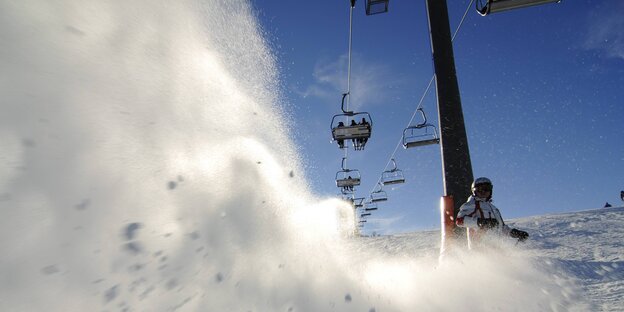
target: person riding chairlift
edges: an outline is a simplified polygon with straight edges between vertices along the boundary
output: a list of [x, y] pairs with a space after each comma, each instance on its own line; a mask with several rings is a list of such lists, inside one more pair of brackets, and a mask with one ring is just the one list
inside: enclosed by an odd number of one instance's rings
[[[339, 146], [340, 149], [344, 148], [344, 140], [342, 139], [338, 139], [337, 142]], [[344, 123], [343, 122], [339, 122], [337, 126], [337, 128], [344, 127]]]
[[[358, 139], [354, 139], [356, 138], [352, 139], [352, 142], [354, 146], [358, 146], [360, 144], [355, 144], [358, 143], [362, 140]], [[350, 126], [357, 126], [357, 122], [356, 121], [352, 119], [351, 122]]]
[[[370, 132], [370, 125], [366, 120], [365, 118], [362, 118], [361, 122], [358, 124], [366, 126]], [[360, 145], [363, 146], [365, 145], [368, 139], [369, 138], [361, 138], [360, 140], [359, 138]]]
[[[347, 191], [349, 191], [353, 192], [354, 190], [354, 189], [353, 185], [348, 185], [345, 187]], [[348, 176], [349, 183], [351, 183], [353, 179], [351, 176]]]

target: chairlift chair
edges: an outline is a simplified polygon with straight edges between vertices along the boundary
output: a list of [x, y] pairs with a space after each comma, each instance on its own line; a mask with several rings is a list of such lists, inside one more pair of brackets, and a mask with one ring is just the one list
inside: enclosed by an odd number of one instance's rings
[[346, 187], [359, 186], [360, 184], [360, 177], [359, 172], [357, 169], [353, 170], [348, 169], [346, 170], [337, 172], [336, 177], [336, 183], [337, 187], [341, 187], [342, 188]]
[[363, 202], [365, 198], [363, 197], [359, 197], [361, 198], [355, 198], [353, 199], [354, 205], [357, 210], [357, 208], [361, 208], [365, 205], [364, 204]]
[[382, 13], [384, 13], [388, 11], [388, 4], [389, 0], [366, 0], [366, 15], [372, 15]]
[[406, 128], [403, 133], [403, 146], [405, 149], [414, 147], [430, 145], [435, 144], [439, 144], [440, 140], [435, 126], [431, 124], [427, 123], [427, 119], [423, 109], [418, 107], [418, 111], [420, 111], [423, 118], [423, 122], [417, 125]]
[[378, 183], [379, 188], [378, 190], [371, 193], [370, 196], [370, 201], [374, 203], [383, 201], [387, 201], [387, 194], [382, 188], [381, 183]]
[[362, 213], [360, 216], [361, 218], [366, 217], [371, 215], [371, 213]]
[[385, 191], [381, 190], [380, 190], [370, 194], [370, 199], [372, 202], [376, 202], [387, 201], [387, 194]]
[[393, 164], [393, 169], [382, 172], [381, 181], [382, 185], [388, 185], [404, 183], [405, 181], [404, 175], [400, 169], [397, 169], [396, 163], [394, 159], [391, 159], [391, 160]]
[[364, 207], [365, 207], [364, 211], [373, 211], [378, 210], [378, 206], [377, 203], [369, 201], [367, 202], [366, 202]]
[[543, 4], [555, 2], [558, 3], [562, 0], [478, 0], [476, 4], [476, 8], [479, 14], [485, 16], [491, 13], [495, 13], [514, 9]]
[[[353, 191], [353, 187], [360, 185], [361, 178], [359, 170], [355, 169], [349, 169], [345, 168], [345, 162], [346, 158], [342, 158], [342, 169], [336, 173], [336, 186], [342, 189], [344, 194], [351, 194]], [[347, 191], [347, 193], [344, 192]]]
[[[332, 141], [337, 141], [340, 148], [344, 148], [345, 140], [352, 140], [355, 151], [364, 149], [366, 143], [370, 137], [372, 132], [372, 119], [369, 113], [365, 112], [344, 111], [344, 101], [348, 93], [344, 93], [342, 100], [342, 109], [343, 113], [341, 114], [334, 115], [331, 122]], [[358, 123], [358, 120], [364, 121]]]

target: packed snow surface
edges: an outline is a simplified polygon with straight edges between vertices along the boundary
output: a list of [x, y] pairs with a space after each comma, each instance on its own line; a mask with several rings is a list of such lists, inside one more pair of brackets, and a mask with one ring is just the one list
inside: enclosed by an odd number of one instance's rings
[[[567, 280], [575, 285], [574, 291], [581, 299], [578, 307], [573, 304], [565, 308], [559, 307], [551, 309], [555, 311], [578, 310], [582, 307], [588, 311], [620, 311], [624, 309], [624, 207], [613, 207], [574, 212], [530, 217], [510, 220], [506, 223], [512, 227], [526, 230], [531, 236], [529, 241], [509, 247], [505, 252], [521, 253], [520, 257], [529, 257], [535, 266], [545, 268], [544, 273], [554, 280]], [[440, 232], [436, 230], [397, 235], [361, 238], [366, 242], [364, 248], [375, 248], [388, 255], [420, 255], [427, 254], [432, 257], [438, 254]], [[482, 257], [481, 252], [468, 252], [462, 257]], [[506, 307], [501, 310], [522, 310], [522, 304], [518, 307]]]

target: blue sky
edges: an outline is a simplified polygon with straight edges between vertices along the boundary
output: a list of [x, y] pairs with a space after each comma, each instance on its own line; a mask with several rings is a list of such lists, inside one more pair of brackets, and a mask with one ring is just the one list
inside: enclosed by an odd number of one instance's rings
[[[481, 17], [472, 6], [454, 42], [454, 53], [474, 175], [491, 177], [494, 184], [494, 201], [506, 218], [600, 207], [607, 201], [613, 204], [619, 203], [619, 193], [624, 187], [624, 77], [624, 2], [583, 0], [538, 6]], [[313, 2], [253, 0], [260, 23], [277, 57], [285, 99], [283, 106], [288, 116], [287, 121], [306, 167], [307, 178], [314, 193], [326, 198], [338, 194], [334, 180], [344, 154], [330, 141], [330, 122], [333, 115], [340, 113], [341, 93], [346, 92], [349, 13], [349, 2], [336, 0]], [[351, 105], [357, 111], [369, 111], [374, 121], [373, 135], [364, 151], [348, 153], [348, 168], [360, 170], [363, 184], [357, 189], [356, 197], [368, 197], [386, 166], [433, 74], [425, 1], [390, 1], [389, 13], [370, 16], [364, 14], [364, 1], [359, 0], [354, 11], [351, 92]], [[365, 232], [395, 233], [439, 227], [439, 200], [443, 192], [440, 150], [437, 145], [408, 150], [398, 149], [394, 157], [408, 182], [395, 188], [384, 188], [389, 198], [369, 219]], [[451, 30], [455, 31], [470, 1], [448, 1]], [[422, 104], [431, 123], [438, 124], [435, 90], [432, 86]]]

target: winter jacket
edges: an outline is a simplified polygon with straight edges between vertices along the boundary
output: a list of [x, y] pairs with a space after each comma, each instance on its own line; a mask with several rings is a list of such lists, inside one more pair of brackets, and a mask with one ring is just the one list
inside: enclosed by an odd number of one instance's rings
[[507, 225], [505, 225], [499, 210], [496, 206], [493, 205], [490, 199], [485, 199], [474, 196], [470, 196], [467, 202], [462, 205], [456, 219], [456, 226], [467, 228], [468, 244], [469, 248], [479, 241], [484, 234], [488, 233], [508, 236], [511, 230]]

